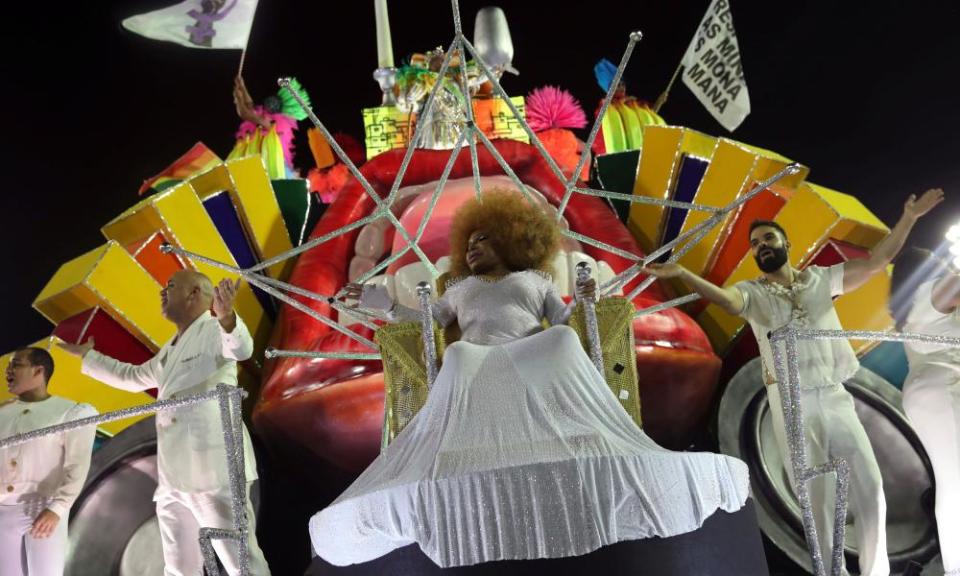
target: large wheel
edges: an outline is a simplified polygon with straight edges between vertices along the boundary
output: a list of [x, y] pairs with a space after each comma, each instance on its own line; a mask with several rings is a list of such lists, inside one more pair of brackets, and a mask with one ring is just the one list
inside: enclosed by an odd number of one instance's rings
[[[108, 441], [94, 454], [86, 483], [71, 513], [69, 528], [69, 547], [66, 560], [65, 576], [163, 576], [163, 561], [159, 529], [152, 497], [157, 487], [156, 434], [154, 417], [150, 417], [130, 426]], [[256, 509], [257, 495], [254, 489], [253, 500]]]
[[[845, 386], [854, 398], [857, 413], [870, 439], [881, 471], [887, 504], [887, 547], [893, 572], [902, 571], [911, 560], [925, 563], [935, 555], [937, 548], [935, 523], [931, 505], [933, 471], [927, 456], [903, 412], [900, 391], [881, 377], [862, 367]], [[811, 563], [803, 533], [799, 504], [789, 486], [782, 458], [773, 435], [771, 418], [762, 379], [760, 362], [758, 358], [746, 364], [729, 383], [721, 400], [718, 423], [721, 452], [744, 459], [750, 467], [752, 493], [756, 501], [760, 525], [765, 536], [794, 562], [810, 571]], [[848, 519], [845, 551], [848, 567], [855, 569], [858, 564], [856, 535]]]
[[144, 576], [162, 576], [163, 566], [153, 496], [157, 486], [156, 435], [154, 417], [142, 420], [109, 440], [94, 454], [86, 483], [72, 511], [69, 528], [70, 544], [67, 557], [65, 576], [130, 576], [137, 574]]

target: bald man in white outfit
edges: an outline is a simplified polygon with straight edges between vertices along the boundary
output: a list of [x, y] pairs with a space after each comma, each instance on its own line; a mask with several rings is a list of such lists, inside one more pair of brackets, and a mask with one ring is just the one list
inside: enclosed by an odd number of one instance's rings
[[[91, 426], [61, 434], [45, 436], [28, 442], [0, 450], [0, 576], [62, 576], [68, 540], [68, 513], [84, 484], [88, 473], [96, 430]], [[48, 394], [47, 385], [54, 369], [53, 360], [48, 351], [38, 348], [23, 348], [15, 352], [6, 371], [8, 390], [17, 397], [0, 404], [0, 439], [96, 415], [96, 410], [91, 406]]]
[[[92, 340], [82, 345], [62, 344], [65, 350], [82, 357], [82, 372], [120, 390], [137, 391], [158, 388], [158, 400], [176, 399], [215, 390], [218, 384], [237, 385], [237, 361], [247, 360], [253, 354], [253, 341], [246, 326], [232, 308], [239, 284], [224, 280], [215, 288], [206, 276], [194, 271], [182, 270], [173, 275], [161, 292], [163, 316], [178, 326], [177, 334], [150, 360], [139, 366], [123, 363], [94, 351]], [[166, 576], [195, 576], [202, 573], [203, 560], [199, 544], [199, 528], [231, 529], [233, 525], [230, 488], [225, 445], [218, 402], [209, 401], [182, 408], [158, 413], [156, 417], [159, 485], [154, 497], [161, 534]], [[244, 426], [243, 433], [250, 574], [254, 576], [270, 575], [269, 569], [257, 542], [255, 531], [255, 518], [249, 496], [250, 487], [257, 476], [255, 459], [248, 433]], [[224, 568], [232, 576], [240, 573], [238, 545], [232, 541], [214, 540], [213, 545]]]

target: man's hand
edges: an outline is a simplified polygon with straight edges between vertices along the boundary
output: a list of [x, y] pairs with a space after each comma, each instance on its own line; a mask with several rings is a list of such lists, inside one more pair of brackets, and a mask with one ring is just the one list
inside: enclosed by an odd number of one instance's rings
[[663, 279], [676, 278], [682, 275], [685, 270], [681, 265], [674, 263], [664, 263], [660, 264], [656, 263], [651, 263], [642, 268], [641, 272], [657, 277], [659, 279]]
[[95, 346], [95, 342], [93, 337], [89, 337], [83, 344], [77, 344], [65, 342], [58, 342], [57, 345], [66, 352], [70, 354], [81, 358]]
[[926, 214], [937, 205], [942, 202], [944, 198], [944, 194], [943, 190], [939, 188], [935, 188], [926, 191], [918, 200], [914, 194], [910, 195], [904, 205], [904, 216], [916, 220]]
[[49, 537], [56, 528], [60, 520], [59, 515], [47, 508], [39, 514], [33, 523], [29, 534], [34, 538], [40, 539]]
[[238, 279], [234, 282], [228, 279], [223, 279], [219, 284], [214, 287], [214, 295], [212, 309], [215, 315], [226, 332], [231, 332], [236, 325], [236, 317], [234, 311], [234, 301], [242, 279]]

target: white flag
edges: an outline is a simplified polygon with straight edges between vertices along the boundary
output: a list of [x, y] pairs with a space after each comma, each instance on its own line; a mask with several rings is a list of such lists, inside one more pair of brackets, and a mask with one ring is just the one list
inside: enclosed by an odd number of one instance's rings
[[743, 72], [738, 45], [733, 23], [729, 0], [712, 0], [704, 17], [683, 58], [683, 81], [720, 124], [730, 131], [735, 130], [750, 112], [749, 96]]
[[245, 49], [247, 44], [258, 0], [188, 0], [170, 7], [130, 17], [122, 22], [123, 27], [132, 32], [153, 39], [167, 41], [195, 48], [232, 49]]

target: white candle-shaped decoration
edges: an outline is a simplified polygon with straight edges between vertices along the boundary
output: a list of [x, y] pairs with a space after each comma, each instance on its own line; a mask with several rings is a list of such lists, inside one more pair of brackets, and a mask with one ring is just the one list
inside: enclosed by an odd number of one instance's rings
[[377, 40], [378, 68], [392, 68], [394, 65], [392, 48], [392, 44], [387, 6], [387, 0], [374, 0], [375, 8], [375, 19]]

